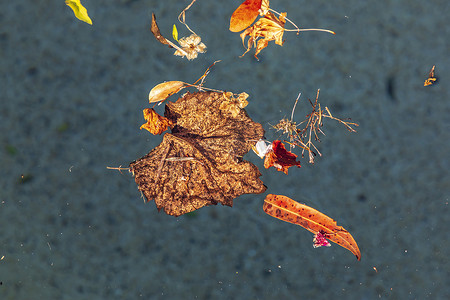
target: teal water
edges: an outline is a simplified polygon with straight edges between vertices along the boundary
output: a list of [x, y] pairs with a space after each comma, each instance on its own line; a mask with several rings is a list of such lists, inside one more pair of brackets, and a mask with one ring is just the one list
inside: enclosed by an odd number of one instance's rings
[[[191, 62], [172, 55], [174, 50], [158, 43], [150, 33], [150, 14], [155, 11], [162, 33], [170, 38], [173, 24], [188, 1], [83, 1], [93, 22], [93, 27], [76, 19], [63, 1], [17, 1], [4, 4], [0, 13], [0, 152], [0, 299], [327, 299], [444, 299], [450, 296], [448, 247], [450, 179], [449, 172], [449, 108], [450, 28], [446, 19], [450, 11], [449, 1], [348, 1], [344, 2], [273, 0], [270, 5], [304, 28], [328, 28], [338, 33], [285, 33], [283, 47], [270, 43], [255, 60], [251, 51], [239, 59], [244, 50], [239, 35], [228, 31], [229, 17], [241, 1], [197, 1], [185, 15], [189, 26], [199, 34], [209, 50]], [[361, 262], [340, 246], [312, 249], [312, 234], [301, 228], [272, 218], [261, 211], [265, 194], [240, 196], [232, 208], [220, 206], [202, 208], [192, 215], [175, 218], [158, 212], [153, 202], [144, 203], [131, 174], [105, 169], [125, 165], [151, 151], [162, 139], [140, 130], [150, 88], [166, 80], [196, 81], [213, 62], [220, 59], [206, 79], [205, 86], [250, 95], [246, 110], [252, 119], [263, 124], [270, 141], [281, 136], [269, 127], [289, 115], [298, 92], [302, 93], [294, 119], [300, 121], [309, 110], [307, 98], [313, 100], [319, 87], [322, 106], [328, 106], [334, 115], [360, 123], [356, 134], [331, 120], [323, 124], [326, 135], [318, 145], [322, 155], [313, 166], [301, 158], [302, 168], [289, 170], [289, 176], [263, 167], [263, 162], [251, 152], [244, 157], [259, 166], [268, 193], [283, 194], [326, 213], [351, 232], [363, 254]], [[422, 87], [433, 64], [440, 82], [435, 86]], [[180, 36], [189, 32], [177, 22]]]

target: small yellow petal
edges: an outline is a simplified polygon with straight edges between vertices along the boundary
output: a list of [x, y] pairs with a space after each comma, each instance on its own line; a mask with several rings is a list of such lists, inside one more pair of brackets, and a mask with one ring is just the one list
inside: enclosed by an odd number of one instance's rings
[[173, 30], [172, 33], [173, 37], [177, 42], [178, 40], [178, 33], [175, 23], [173, 26]]
[[65, 2], [73, 11], [76, 17], [80, 20], [92, 25], [92, 21], [89, 17], [87, 11], [87, 9], [81, 5], [80, 0], [66, 0]]

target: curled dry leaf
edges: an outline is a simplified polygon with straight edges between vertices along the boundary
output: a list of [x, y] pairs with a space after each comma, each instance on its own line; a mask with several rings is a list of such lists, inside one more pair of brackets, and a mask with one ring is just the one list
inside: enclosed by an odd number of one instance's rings
[[269, 194], [265, 197], [263, 208], [264, 211], [271, 216], [287, 222], [299, 225], [316, 235], [315, 237], [317, 246], [327, 246], [327, 243], [321, 238], [325, 238], [351, 251], [359, 261], [361, 258], [361, 254], [356, 242], [350, 233], [341, 226], [337, 225], [336, 221], [324, 214], [308, 206], [299, 203], [285, 196]]
[[219, 203], [232, 207], [233, 199], [243, 194], [264, 192], [266, 188], [259, 178], [261, 175], [257, 167], [248, 161], [243, 160], [243, 156], [251, 149], [251, 141], [257, 141], [263, 137], [264, 131], [261, 125], [251, 120], [244, 112], [234, 117], [218, 108], [226, 100], [222, 93], [212, 92], [198, 92], [193, 94], [187, 93], [175, 102], [166, 104], [165, 117], [174, 123], [171, 133], [165, 133], [162, 143], [145, 156], [131, 163], [129, 169], [134, 176], [139, 189], [148, 201], [154, 199], [158, 209], [163, 209], [168, 215], [179, 216], [205, 206]]
[[243, 30], [252, 24], [255, 20], [259, 14], [260, 9], [262, 4], [262, 0], [246, 0], [234, 11], [231, 17], [229, 30], [233, 32], [238, 32]]
[[246, 92], [240, 93], [237, 98], [233, 93], [229, 92], [224, 92], [222, 96], [226, 99], [220, 104], [219, 109], [221, 110], [230, 112], [230, 113], [232, 117], [236, 117], [240, 113], [241, 109], [245, 108], [248, 104], [248, 103], [247, 99], [249, 95]]
[[170, 44], [172, 43], [169, 41], [163, 36], [162, 35], [156, 21], [156, 17], [154, 13], [152, 13], [152, 17], [151, 30], [152, 33], [159, 42], [163, 44], [169, 45], [169, 47], [174, 47]]
[[281, 13], [278, 19], [273, 13], [269, 11], [266, 15], [258, 20], [253, 26], [246, 29], [240, 36], [245, 47], [245, 38], [249, 36], [245, 52], [241, 57], [245, 55], [251, 48], [253, 45], [256, 49], [254, 56], [257, 60], [259, 58], [257, 56], [261, 50], [267, 47], [269, 41], [276, 41], [274, 42], [282, 47], [283, 43], [282, 37], [285, 30], [286, 17], [287, 13]]
[[173, 127], [173, 123], [171, 120], [161, 116], [154, 111], [154, 109], [149, 109], [147, 108], [143, 110], [144, 117], [147, 122], [140, 127], [140, 129], [145, 129], [147, 130], [154, 135], [159, 135], [166, 130], [167, 130], [167, 127]]
[[267, 152], [265, 156], [264, 167], [267, 168], [274, 166], [278, 171], [282, 171], [287, 175], [289, 167], [294, 166], [301, 167], [300, 162], [296, 161], [297, 155], [294, 154], [286, 150], [284, 145], [281, 141], [277, 140], [272, 143], [271, 151]]
[[162, 101], [166, 99], [170, 96], [178, 92], [186, 86], [186, 83], [185, 83], [181, 81], [167, 81], [169, 82], [164, 82], [157, 85], [149, 92], [149, 103], [152, 103]]

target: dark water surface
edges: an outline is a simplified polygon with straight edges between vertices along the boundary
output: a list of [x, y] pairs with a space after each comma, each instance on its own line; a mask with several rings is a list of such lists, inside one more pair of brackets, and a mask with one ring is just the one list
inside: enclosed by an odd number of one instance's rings
[[[336, 31], [337, 35], [317, 32], [285, 33], [283, 47], [270, 42], [255, 61], [252, 51], [239, 59], [244, 50], [239, 34], [228, 32], [229, 17], [241, 1], [197, 1], [185, 16], [189, 26], [201, 36], [209, 51], [192, 62], [172, 55], [173, 50], [156, 42], [149, 30], [151, 11], [156, 13], [162, 33], [170, 39], [173, 24], [188, 1], [82, 1], [93, 21], [93, 27], [76, 19], [63, 1], [15, 1], [3, 4], [0, 13], [0, 167], [0, 299], [316, 299], [442, 299], [450, 297], [448, 246], [450, 179], [449, 171], [450, 93], [450, 29], [447, 18], [450, 13], [449, 1], [313, 1], [273, 0], [270, 5], [304, 28], [326, 28]], [[175, 218], [158, 212], [153, 202], [145, 204], [130, 173], [107, 170], [106, 166], [124, 166], [151, 151], [162, 139], [140, 130], [150, 88], [166, 80], [196, 81], [215, 60], [220, 60], [208, 76], [204, 86], [250, 95], [247, 113], [256, 121], [263, 124], [270, 141], [281, 136], [269, 127], [290, 113], [297, 94], [303, 92], [294, 119], [300, 121], [309, 110], [307, 98], [313, 99], [320, 87], [320, 101], [337, 117], [350, 117], [361, 126], [353, 134], [334, 121], [324, 122], [325, 136], [318, 145], [323, 155], [313, 166], [301, 158], [302, 168], [290, 169], [289, 175], [263, 168], [263, 162], [251, 152], [244, 157], [259, 166], [268, 193], [283, 194], [326, 213], [351, 232], [360, 247], [363, 259], [359, 263], [351, 253], [335, 244], [329, 248], [312, 249], [312, 234], [301, 228], [270, 217], [261, 210], [265, 194], [240, 196], [232, 208], [220, 206], [202, 208], [192, 215]], [[435, 86], [422, 87], [433, 64], [440, 82]], [[177, 22], [180, 37], [189, 33]], [[163, 105], [155, 109], [162, 114]]]

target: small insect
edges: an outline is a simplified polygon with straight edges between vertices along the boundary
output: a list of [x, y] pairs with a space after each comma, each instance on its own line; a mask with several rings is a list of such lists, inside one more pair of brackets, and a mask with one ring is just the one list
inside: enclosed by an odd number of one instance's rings
[[425, 80], [424, 85], [425, 86], [433, 85], [433, 84], [437, 83], [437, 78], [435, 76], [435, 72], [434, 74], [435, 69], [435, 65], [434, 64], [430, 71], [427, 79]]

